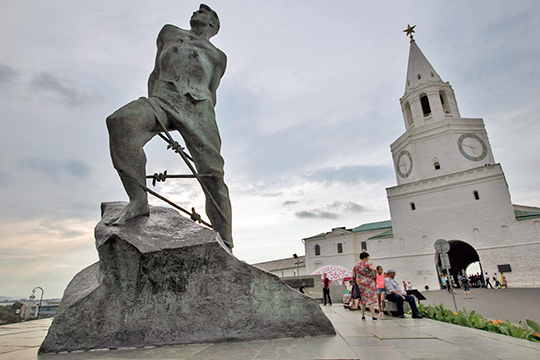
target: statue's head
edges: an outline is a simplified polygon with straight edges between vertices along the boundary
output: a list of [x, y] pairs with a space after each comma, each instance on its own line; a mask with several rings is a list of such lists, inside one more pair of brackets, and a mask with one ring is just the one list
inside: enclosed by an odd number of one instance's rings
[[220, 27], [220, 23], [219, 18], [216, 12], [209, 7], [209, 6], [205, 4], [201, 4], [198, 10], [194, 12], [192, 16], [190, 21], [190, 25], [192, 28], [196, 27], [200, 25], [207, 25], [213, 30], [212, 37], [218, 33]]

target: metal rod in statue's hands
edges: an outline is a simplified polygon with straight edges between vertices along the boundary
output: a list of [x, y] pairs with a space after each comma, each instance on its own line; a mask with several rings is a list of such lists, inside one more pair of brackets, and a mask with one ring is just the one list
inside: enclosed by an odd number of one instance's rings
[[[226, 223], [230, 223], [229, 219], [225, 215], [209, 191], [204, 183], [203, 183], [201, 178], [192, 164], [188, 161], [187, 156], [184, 152], [182, 146], [178, 142], [174, 141], [167, 147], [171, 148], [183, 158], [186, 164], [200, 184], [203, 191], [210, 200], [218, 212], [222, 217]], [[163, 124], [162, 125], [166, 132], [167, 131]]]
[[161, 118], [162, 114], [151, 101], [145, 98], [142, 99], [146, 99], [148, 104], [153, 108], [155, 112], [155, 116], [157, 121], [163, 130], [166, 136], [167, 142], [169, 143], [168, 148], [171, 148], [180, 155], [185, 162], [188, 167], [200, 184], [203, 191], [207, 197], [212, 203], [218, 212], [222, 217], [226, 223], [230, 224], [230, 221], [221, 209], [214, 198], [205, 185], [190, 161], [187, 154], [185, 154], [181, 145], [173, 139], [164, 123]]
[[[169, 139], [162, 134], [163, 133], [158, 133], [158, 134], [163, 140], [169, 144], [170, 144], [170, 143]], [[193, 158], [191, 156], [184, 152], [184, 153], [188, 159], [192, 161], [193, 162], [194, 162]]]
[[[195, 178], [195, 175], [192, 174], [168, 175], [166, 170], [162, 173], [155, 173], [152, 175], [146, 175], [147, 180], [148, 179], [153, 179], [152, 184], [154, 186], [155, 186], [157, 182], [164, 182], [169, 178]], [[199, 174], [200, 177], [213, 177], [213, 175], [207, 174]]]
[[197, 221], [212, 229], [212, 225], [208, 223], [201, 219], [200, 215], [196, 213], [194, 208], [192, 208], [192, 212], [190, 212], [178, 205], [164, 197], [150, 189], [145, 186], [140, 185], [144, 188], [144, 190], [147, 192], [165, 202], [177, 209], [189, 215], [192, 220]]

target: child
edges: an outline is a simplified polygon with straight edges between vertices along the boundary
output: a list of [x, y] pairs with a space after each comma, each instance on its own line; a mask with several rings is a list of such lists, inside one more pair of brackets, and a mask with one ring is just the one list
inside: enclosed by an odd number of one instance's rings
[[384, 316], [385, 298], [385, 283], [386, 273], [383, 273], [383, 267], [379, 265], [376, 269], [377, 269], [376, 283], [377, 291], [377, 295], [379, 314], [379, 318], [383, 318]]

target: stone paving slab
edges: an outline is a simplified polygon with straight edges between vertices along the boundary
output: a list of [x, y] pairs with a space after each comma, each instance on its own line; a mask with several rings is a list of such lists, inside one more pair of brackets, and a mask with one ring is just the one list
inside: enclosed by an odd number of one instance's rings
[[196, 360], [245, 360], [294, 359], [302, 360], [373, 359], [395, 360], [450, 359], [482, 360], [487, 359], [540, 359], [540, 344], [511, 337], [426, 319], [411, 319], [387, 318], [374, 322], [368, 314], [365, 321], [361, 320], [360, 312], [351, 312], [338, 305], [322, 307], [334, 326], [339, 335], [230, 343], [184, 345], [137, 349], [128, 349], [52, 354], [37, 356], [37, 350], [51, 322], [50, 318], [0, 327], [0, 360], [125, 360], [129, 359]]

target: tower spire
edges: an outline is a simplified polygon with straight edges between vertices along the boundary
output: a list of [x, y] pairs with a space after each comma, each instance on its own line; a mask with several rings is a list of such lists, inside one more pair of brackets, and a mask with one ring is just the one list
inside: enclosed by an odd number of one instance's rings
[[410, 89], [415, 88], [420, 85], [426, 84], [429, 82], [443, 82], [438, 74], [429, 62], [417, 45], [411, 34], [410, 35], [411, 39], [407, 75], [407, 81], [405, 91], [406, 92]]
[[407, 29], [403, 31], [410, 37], [410, 48], [405, 91], [403, 96], [400, 100], [404, 117], [406, 128], [408, 129], [414, 126], [418, 127], [430, 122], [434, 122], [442, 120], [448, 117], [459, 117], [459, 113], [453, 90], [451, 86], [448, 82], [444, 82], [424, 55], [416, 43], [412, 35], [416, 26], [408, 25]]

